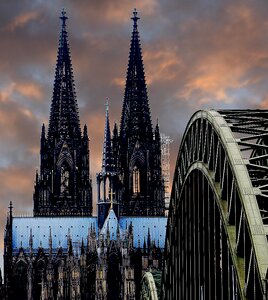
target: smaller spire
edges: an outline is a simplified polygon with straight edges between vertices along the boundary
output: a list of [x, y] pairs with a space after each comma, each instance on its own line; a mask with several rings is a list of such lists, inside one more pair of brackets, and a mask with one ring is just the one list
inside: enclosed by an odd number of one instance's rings
[[160, 140], [160, 132], [158, 118], [157, 121], [155, 128], [155, 140], [161, 141]]
[[113, 133], [113, 139], [118, 138], [118, 127], [117, 123], [114, 124]]
[[147, 244], [148, 250], [148, 254], [151, 248], [151, 241], [150, 228], [148, 228]]
[[41, 137], [44, 138], [45, 138], [45, 126], [43, 122], [42, 126], [42, 130]]
[[84, 128], [83, 135], [84, 137], [88, 137], [87, 126], [85, 123]]
[[144, 254], [146, 253], [146, 240], [144, 236], [143, 250]]
[[131, 235], [133, 234], [133, 225], [131, 220], [128, 230], [130, 236]]
[[134, 8], [133, 15], [133, 17], [131, 18], [134, 22], [134, 26], [133, 27], [135, 31], [137, 28], [137, 21], [141, 18], [137, 17], [138, 12], [137, 12], [136, 8]]
[[39, 176], [38, 172], [38, 168], [36, 168], [36, 175], [35, 182], [37, 185]]
[[117, 236], [117, 239], [120, 239], [120, 230], [119, 223], [117, 223], [117, 228], [116, 232]]
[[12, 217], [12, 213], [13, 207], [12, 201], [11, 200], [8, 208], [9, 208], [9, 216]]
[[110, 239], [110, 234], [109, 221], [107, 223], [107, 237], [106, 235], [107, 239], [111, 240]]
[[32, 252], [33, 244], [32, 227], [31, 229], [30, 227], [30, 231], [29, 244], [30, 252]]
[[52, 244], [53, 246], [52, 237], [52, 233], [51, 228], [50, 226], [49, 237], [49, 253], [51, 257], [52, 255]]
[[85, 252], [84, 241], [82, 237], [81, 250], [81, 255], [85, 254]]
[[104, 138], [103, 149], [102, 169], [103, 172], [109, 172], [113, 171], [113, 159], [111, 143], [110, 123], [109, 122], [109, 100], [110, 99], [106, 98], [105, 107], [106, 107], [105, 126]]
[[73, 256], [73, 251], [72, 240], [70, 236], [68, 248], [68, 252], [69, 256]]

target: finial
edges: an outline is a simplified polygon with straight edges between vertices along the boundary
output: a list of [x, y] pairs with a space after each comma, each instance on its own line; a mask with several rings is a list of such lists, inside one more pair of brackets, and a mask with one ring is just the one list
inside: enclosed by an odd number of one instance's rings
[[42, 127], [42, 135], [46, 136], [45, 135], [45, 124], [43, 122]]
[[133, 17], [131, 18], [134, 22], [134, 29], [138, 28], [137, 27], [137, 21], [141, 18], [137, 17], [138, 12], [137, 12], [136, 8], [134, 8], [133, 15]]
[[63, 7], [60, 18], [62, 21], [62, 27], [65, 28], [66, 24], [66, 20], [69, 18], [66, 16], [66, 12], [64, 8]]
[[85, 123], [84, 128], [84, 133], [83, 131], [84, 136], [87, 136], [87, 125]]
[[106, 112], [110, 111], [109, 110], [109, 99], [107, 96], [105, 105], [106, 109]]

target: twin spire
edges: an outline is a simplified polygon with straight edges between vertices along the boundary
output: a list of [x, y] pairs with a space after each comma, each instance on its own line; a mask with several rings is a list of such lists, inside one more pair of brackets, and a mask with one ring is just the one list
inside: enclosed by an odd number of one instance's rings
[[56, 139], [58, 143], [58, 139], [70, 140], [74, 138], [76, 139], [81, 137], [81, 133], [78, 109], [76, 97], [75, 86], [73, 76], [73, 70], [70, 53], [66, 22], [68, 18], [64, 9], [63, 8], [60, 18], [62, 22], [59, 41], [57, 61], [55, 75], [54, 87], [51, 108], [48, 135], [48, 139], [51, 141]]
[[137, 14], [136, 8], [133, 13], [133, 17], [131, 19], [134, 21], [130, 48], [128, 66], [124, 99], [121, 122], [121, 139], [125, 140], [129, 138], [130, 132], [128, 132], [131, 128], [135, 128], [136, 135], [134, 139], [150, 139], [152, 136], [152, 126], [147, 91], [143, 61], [137, 22], [140, 19]]

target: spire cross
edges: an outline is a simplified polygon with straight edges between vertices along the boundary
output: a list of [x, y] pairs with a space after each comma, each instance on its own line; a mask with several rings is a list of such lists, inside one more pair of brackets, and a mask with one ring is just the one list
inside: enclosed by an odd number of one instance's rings
[[138, 12], [137, 12], [136, 8], [134, 8], [133, 15], [133, 17], [131, 18], [134, 22], [134, 29], [138, 28], [137, 27], [137, 21], [141, 18], [137, 17]]
[[62, 21], [62, 27], [65, 28], [66, 24], [66, 20], [69, 18], [66, 16], [66, 12], [64, 8], [63, 7], [60, 18]]

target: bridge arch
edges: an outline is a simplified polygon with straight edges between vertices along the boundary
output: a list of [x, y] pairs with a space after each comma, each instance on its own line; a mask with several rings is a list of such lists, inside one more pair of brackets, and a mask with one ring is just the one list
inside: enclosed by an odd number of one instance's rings
[[185, 131], [181, 144], [174, 175], [169, 212], [166, 240], [164, 265], [162, 285], [162, 299], [266, 299], [267, 289], [268, 245], [267, 241], [268, 201], [268, 112], [258, 110], [212, 111], [198, 111], [190, 120]]

